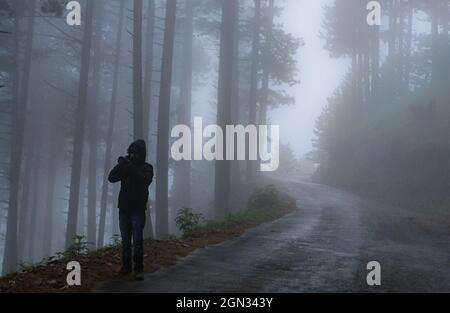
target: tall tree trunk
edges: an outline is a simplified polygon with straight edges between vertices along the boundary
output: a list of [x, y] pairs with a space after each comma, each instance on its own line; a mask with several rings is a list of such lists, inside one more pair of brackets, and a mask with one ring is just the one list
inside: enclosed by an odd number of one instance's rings
[[379, 105], [380, 77], [380, 26], [373, 26], [372, 30], [371, 51], [371, 92], [373, 101], [372, 105]]
[[[254, 0], [255, 6], [253, 26], [252, 52], [251, 61], [252, 59], [251, 69], [249, 103], [249, 125], [256, 125], [257, 119], [257, 107], [258, 85], [258, 73], [260, 62], [259, 51], [260, 53], [260, 35], [261, 13], [261, 0]], [[256, 162], [248, 159], [247, 162], [247, 183], [251, 184], [254, 182], [256, 170]]]
[[89, 150], [88, 193], [88, 210], [87, 223], [88, 227], [87, 234], [87, 241], [91, 248], [95, 248], [97, 242], [96, 238], [97, 224], [97, 168], [98, 146], [98, 107], [100, 87], [101, 72], [102, 58], [101, 60], [103, 12], [104, 5], [102, 1], [97, 0], [95, 7], [96, 16], [95, 21], [95, 29], [93, 49], [94, 57], [92, 61], [93, 71], [91, 93], [91, 98], [89, 102], [88, 116], [89, 136]]
[[[234, 37], [233, 26], [235, 22], [236, 9], [235, 8], [237, 4], [235, 0], [222, 1], [222, 15], [220, 41], [219, 76], [218, 92], [217, 125], [226, 130], [226, 125], [230, 125], [231, 118], [233, 75]], [[215, 190], [214, 205], [216, 217], [221, 217], [229, 213], [230, 192], [230, 162], [225, 160], [215, 160]], [[225, 157], [227, 152], [226, 145], [224, 145], [223, 153]]]
[[90, 60], [90, 56], [92, 41], [93, 7], [95, 2], [87, 0], [86, 7], [82, 52], [78, 96], [78, 101], [76, 111], [76, 115], [75, 130], [73, 144], [70, 188], [69, 203], [66, 234], [66, 247], [71, 246], [76, 235], [77, 223], [80, 182], [83, 148], [84, 130], [86, 115], [86, 111], [87, 91], [89, 74]]
[[[192, 69], [193, 47], [193, 4], [191, 0], [185, 0], [185, 18], [184, 25], [183, 56], [184, 60], [182, 69], [181, 82], [180, 99], [178, 113], [178, 124], [190, 126], [191, 124], [191, 110], [192, 88]], [[187, 208], [191, 208], [191, 162], [187, 160], [183, 160], [175, 163], [174, 168], [174, 189], [173, 204], [175, 209]]]
[[149, 0], [148, 3], [146, 33], [145, 65], [144, 86], [143, 96], [144, 110], [144, 139], [148, 144], [149, 140], [150, 123], [151, 119], [150, 111], [152, 99], [152, 95], [153, 65], [153, 57], [154, 51], [153, 47], [154, 41], [155, 14], [155, 0]]
[[397, 26], [397, 0], [392, 0], [388, 3], [390, 3], [389, 14], [389, 31], [388, 52], [388, 56], [391, 60], [395, 57], [396, 51]]
[[358, 59], [356, 49], [357, 48], [353, 48], [352, 53], [352, 81], [353, 99], [354, 103], [352, 104], [356, 107], [358, 100]]
[[272, 42], [273, 31], [274, 9], [274, 0], [269, 0], [268, 15], [266, 29], [266, 35], [265, 33], [266, 40], [264, 48], [263, 59], [263, 69], [262, 88], [261, 105], [260, 120], [260, 124], [266, 124], [267, 120], [268, 95], [269, 93], [270, 67], [271, 50]]
[[[27, 244], [27, 240], [29, 232], [29, 227], [31, 219], [30, 214], [30, 198], [31, 194], [32, 174], [33, 165], [35, 149], [35, 140], [29, 140], [29, 144], [27, 146], [27, 150], [25, 161], [24, 176], [23, 181], [22, 198], [20, 206], [20, 216], [18, 232], [19, 239], [18, 260], [23, 262], [24, 258]], [[31, 131], [31, 129], [27, 131]]]
[[[235, 17], [233, 25], [234, 39], [235, 37], [233, 48], [233, 74], [232, 97], [231, 120], [233, 124], [239, 124], [240, 122], [239, 112], [240, 106], [240, 91], [239, 68], [239, 55], [240, 57], [239, 37], [240, 31], [239, 26], [239, 3], [237, 2], [235, 6]], [[231, 191], [230, 191], [232, 195], [238, 195], [242, 188], [241, 183], [241, 176], [240, 171], [239, 162], [235, 161], [230, 164], [231, 168]], [[234, 148], [235, 154], [235, 158], [237, 155], [237, 141], [235, 141]], [[232, 201], [231, 206], [233, 207], [237, 207], [238, 203]], [[233, 196], [231, 200], [237, 200], [237, 196]]]
[[432, 81], [432, 85], [436, 85], [436, 82], [438, 82], [439, 64], [439, 5], [438, 1], [432, 1], [430, 5], [431, 5], [431, 40], [432, 44], [431, 48], [432, 52], [432, 75], [431, 73]]
[[411, 52], [412, 48], [413, 30], [413, 25], [414, 9], [412, 1], [409, 1], [407, 5], [408, 7], [408, 18], [407, 24], [408, 22], [408, 28], [406, 38], [406, 52], [404, 64], [404, 88], [405, 90], [409, 90], [410, 86], [411, 70]]
[[[55, 184], [55, 180], [57, 165], [55, 161], [48, 163], [47, 176], [47, 188], [45, 205], [44, 218], [43, 239], [43, 243], [42, 250], [44, 256], [50, 256], [52, 253], [52, 244], [53, 230], [54, 198]], [[51, 155], [56, 155], [58, 152], [58, 145], [51, 141], [49, 150]]]
[[172, 68], [172, 64], [174, 43], [175, 31], [176, 9], [176, 0], [166, 0], [166, 10], [162, 65], [159, 101], [158, 124], [157, 151], [157, 165], [156, 176], [157, 180], [156, 189], [156, 211], [155, 234], [157, 239], [168, 234], [168, 163], [170, 110], [171, 94]]
[[[87, 197], [88, 172], [88, 168], [86, 165], [87, 161], [82, 161], [82, 170], [80, 178], [80, 189], [79, 196], [78, 217], [78, 221], [81, 221], [77, 225], [77, 235], [83, 236], [87, 235], [86, 219], [87, 213], [87, 205], [86, 201]], [[83, 159], [87, 159], [87, 156], [84, 156]]]
[[364, 100], [367, 106], [369, 105], [370, 95], [370, 89], [371, 85], [370, 78], [370, 56], [368, 52], [365, 52], [364, 55], [363, 59], [364, 61]]
[[39, 177], [40, 173], [39, 173], [41, 161], [40, 151], [38, 150], [35, 154], [35, 158], [32, 178], [33, 182], [31, 203], [30, 226], [29, 236], [27, 240], [28, 242], [28, 252], [27, 259], [31, 262], [36, 261], [36, 248], [37, 238], [36, 227], [38, 217], [39, 205], [39, 196], [40, 194], [39, 189], [41, 185]]
[[[150, 134], [151, 125], [154, 121], [152, 108], [153, 98], [152, 88], [153, 86], [153, 76], [154, 40], [155, 14], [156, 13], [155, 6], [155, 0], [149, 0], [148, 7], [148, 14], [146, 37], [146, 58], [145, 56], [146, 64], [144, 82], [144, 133], [145, 139], [149, 147], [151, 147], [150, 142], [151, 135]], [[151, 209], [149, 208], [146, 213], [146, 223], [144, 229], [144, 238], [153, 238], [153, 226], [151, 213]]]
[[143, 105], [142, 82], [142, 40], [143, 0], [134, 0], [133, 13], [133, 119], [134, 133], [133, 135], [135, 140], [140, 139], [144, 139], [144, 124]]
[[[101, 206], [97, 247], [103, 247], [104, 243], [106, 216], [108, 197], [108, 183], [107, 179], [111, 165], [111, 158], [113, 142], [114, 121], [115, 121], [117, 98], [117, 93], [121, 52], [121, 42], [123, 29], [124, 9], [124, 1], [120, 1], [119, 20], [116, 41], [115, 54], [114, 67], [113, 80], [111, 102], [108, 125], [106, 144], [105, 157], [103, 181], [101, 199]], [[114, 212], [117, 209], [113, 207]]]
[[[7, 226], [5, 240], [5, 246], [2, 271], [6, 274], [17, 269], [18, 259], [18, 241], [17, 232], [18, 228], [19, 194], [20, 178], [26, 113], [28, 98], [28, 87], [31, 63], [31, 54], [34, 29], [34, 17], [29, 21], [28, 28], [28, 35], [24, 60], [24, 68], [22, 86], [22, 98], [20, 98], [19, 91], [19, 52], [20, 28], [19, 9], [23, 5], [23, 1], [15, 1], [15, 7], [14, 30], [14, 45], [13, 49], [14, 57], [14, 64], [11, 76], [13, 87], [11, 114], [12, 125], [10, 147], [9, 202]], [[32, 0], [30, 9], [34, 14], [35, 0]]]
[[[20, 209], [19, 232], [18, 237], [19, 235], [19, 261], [21, 261], [24, 253], [26, 235], [28, 232], [27, 223], [27, 219], [29, 219], [29, 192], [30, 192], [32, 161], [34, 155], [35, 145], [35, 141], [30, 139], [29, 155], [25, 167], [24, 187], [22, 193], [22, 201]], [[36, 0], [30, 1], [29, 13], [30, 17], [28, 22], [27, 31], [27, 38], [25, 47], [24, 66], [23, 73], [21, 81], [22, 91], [21, 93], [22, 97], [23, 116], [25, 116], [28, 105], [29, 92], [28, 88], [29, 84], [31, 69], [31, 54], [33, 49], [33, 45], [35, 22], [35, 18]], [[31, 129], [27, 131], [31, 131]]]
[[405, 43], [404, 42], [405, 10], [405, 4], [401, 0], [398, 5], [399, 18], [398, 29], [398, 53], [396, 59], [396, 63], [397, 71], [396, 80], [400, 85], [400, 90], [404, 85], [404, 47]]

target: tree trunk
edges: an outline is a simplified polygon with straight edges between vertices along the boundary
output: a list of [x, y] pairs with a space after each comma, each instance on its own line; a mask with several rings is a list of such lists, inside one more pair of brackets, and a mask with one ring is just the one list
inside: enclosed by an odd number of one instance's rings
[[[78, 217], [78, 221], [81, 221], [77, 225], [77, 235], [83, 236], [87, 235], [87, 226], [85, 222], [86, 220], [85, 216], [87, 216], [87, 200], [86, 202], [87, 196], [88, 170], [88, 168], [86, 165], [86, 161], [84, 160], [82, 163], [82, 170], [80, 178], [80, 189], [79, 196]], [[86, 156], [83, 156], [83, 160], [86, 159]]]
[[75, 130], [73, 144], [70, 188], [69, 203], [66, 234], [66, 247], [70, 247], [76, 235], [77, 224], [79, 195], [80, 184], [81, 168], [83, 150], [83, 146], [86, 106], [90, 61], [90, 55], [92, 40], [93, 8], [94, 2], [92, 1], [87, 1], [86, 8], [82, 52], [78, 96], [78, 101], [76, 111], [76, 115]]
[[371, 49], [371, 92], [373, 101], [372, 105], [379, 105], [380, 73], [380, 26], [373, 26], [372, 32]]
[[143, 0], [134, 0], [133, 13], [133, 112], [134, 138], [135, 140], [144, 139], [144, 129], [143, 125], [144, 121], [143, 108], [142, 81], [142, 20]]
[[146, 40], [145, 63], [144, 88], [143, 94], [144, 112], [144, 139], [148, 144], [149, 138], [150, 124], [151, 118], [150, 111], [152, 99], [152, 95], [153, 65], [153, 56], [154, 52], [153, 45], [154, 41], [155, 11], [155, 0], [149, 0], [148, 3], [147, 24], [146, 29]]
[[[153, 92], [152, 94], [153, 86], [153, 65], [154, 51], [153, 47], [154, 41], [155, 13], [156, 13], [155, 6], [155, 0], [149, 0], [148, 9], [146, 43], [146, 65], [144, 81], [144, 133], [145, 138], [148, 147], [151, 147], [150, 142], [151, 135], [150, 132], [150, 124], [153, 124], [152, 112]], [[146, 223], [144, 229], [144, 238], [153, 238], [153, 227], [151, 213], [151, 209], [149, 208], [146, 213]]]
[[[184, 32], [183, 53], [184, 62], [183, 63], [181, 78], [181, 82], [180, 99], [178, 112], [178, 124], [190, 126], [191, 124], [191, 110], [192, 88], [192, 69], [193, 47], [193, 4], [191, 0], [186, 0], [185, 3], [186, 6], [185, 11], [185, 20], [183, 28]], [[191, 162], [187, 160], [183, 160], [175, 163], [174, 168], [174, 182], [173, 203], [175, 210], [191, 207]]]
[[[31, 54], [34, 29], [34, 17], [29, 21], [28, 28], [28, 36], [26, 44], [26, 49], [24, 59], [24, 69], [22, 85], [22, 99], [20, 99], [19, 90], [19, 51], [20, 29], [19, 8], [23, 5], [22, 1], [16, 1], [15, 6], [14, 33], [14, 45], [13, 49], [14, 57], [14, 63], [11, 77], [13, 88], [11, 111], [11, 126], [12, 124], [10, 147], [9, 202], [7, 226], [5, 240], [5, 246], [2, 271], [6, 274], [17, 269], [18, 261], [18, 239], [17, 235], [18, 225], [18, 213], [20, 179], [24, 133], [26, 113], [28, 97], [28, 86], [31, 63]], [[34, 14], [35, 0], [32, 0], [30, 8]]]
[[[18, 260], [23, 262], [24, 258], [27, 244], [27, 240], [29, 232], [29, 227], [31, 219], [30, 214], [30, 201], [31, 191], [32, 175], [33, 164], [35, 149], [35, 140], [29, 140], [29, 144], [27, 146], [27, 150], [25, 162], [23, 185], [22, 194], [22, 198], [20, 206], [20, 216], [18, 232], [19, 239]], [[31, 131], [31, 129], [27, 131]]]
[[431, 1], [431, 40], [432, 44], [431, 48], [432, 52], [432, 75], [431, 73], [432, 81], [432, 85], [435, 85], [437, 81], [438, 83], [439, 61], [439, 9], [439, 5], [438, 1]]
[[398, 5], [399, 18], [398, 31], [397, 30], [398, 36], [398, 53], [396, 57], [396, 63], [397, 71], [396, 80], [399, 85], [401, 90], [404, 85], [404, 33], [405, 11], [405, 5], [401, 0]]
[[157, 155], [157, 165], [156, 176], [157, 180], [156, 189], [156, 212], [155, 234], [157, 239], [168, 234], [168, 163], [170, 110], [171, 94], [172, 65], [175, 31], [176, 9], [176, 0], [166, 0], [166, 10], [162, 65], [161, 74], [158, 120]]
[[87, 232], [87, 240], [90, 248], [95, 248], [97, 243], [96, 237], [97, 225], [97, 168], [98, 146], [98, 116], [99, 112], [98, 107], [100, 87], [101, 71], [102, 64], [101, 51], [103, 15], [103, 10], [104, 6], [102, 1], [97, 0], [95, 7], [96, 12], [94, 42], [93, 47], [94, 57], [92, 61], [93, 71], [91, 93], [91, 97], [88, 110], [89, 142], [88, 198], [88, 210], [87, 223], [88, 227]]
[[410, 86], [411, 68], [411, 52], [412, 48], [413, 30], [413, 23], [414, 11], [413, 4], [410, 0], [408, 3], [408, 29], [406, 39], [406, 52], [404, 64], [404, 88], [405, 90], [409, 90]]
[[394, 57], [396, 53], [396, 49], [397, 27], [397, 0], [391, 0], [390, 3], [389, 27], [389, 32], [388, 53], [388, 57], [392, 60]]
[[[224, 131], [231, 121], [233, 74], [234, 40], [234, 32], [232, 31], [236, 13], [235, 7], [237, 5], [235, 0], [222, 1], [222, 16], [220, 42], [219, 74], [218, 95], [217, 120], [217, 126], [218, 124]], [[215, 160], [215, 195], [214, 199], [215, 217], [221, 217], [229, 213], [230, 189], [230, 162], [225, 160]], [[226, 157], [226, 145], [224, 145], [223, 153]]]
[[269, 0], [268, 14], [269, 14], [267, 21], [266, 30], [266, 40], [264, 49], [263, 60], [263, 69], [262, 88], [261, 105], [260, 120], [260, 124], [266, 124], [267, 120], [268, 95], [269, 93], [270, 68], [270, 64], [271, 52], [273, 27], [274, 13], [274, 0]]
[[[120, 1], [119, 19], [116, 42], [115, 53], [113, 80], [112, 92], [107, 134], [105, 156], [104, 170], [101, 200], [101, 207], [99, 224], [98, 241], [97, 245], [99, 248], [103, 247], [104, 243], [106, 216], [108, 197], [108, 180], [107, 180], [111, 166], [111, 159], [113, 140], [114, 123], [116, 114], [117, 94], [119, 70], [121, 51], [121, 42], [123, 29], [124, 9], [124, 1]], [[117, 210], [113, 205], [113, 211]]]
[[[231, 120], [233, 124], [239, 124], [240, 122], [239, 112], [240, 106], [240, 91], [239, 68], [239, 58], [240, 54], [239, 43], [239, 37], [240, 31], [239, 26], [239, 3], [237, 2], [235, 6], [235, 17], [233, 25], [234, 39], [235, 37], [233, 48], [233, 74], [232, 97]], [[231, 194], [234, 195], [231, 200], [237, 200], [237, 196], [242, 189], [241, 182], [241, 176], [240, 171], [239, 162], [235, 161], [230, 164], [231, 168]], [[235, 154], [235, 158], [237, 155], [237, 141], [235, 141], [234, 148]], [[239, 204], [233, 201], [231, 204], [232, 207], [237, 207]]]
[[[256, 125], [257, 115], [257, 106], [258, 84], [258, 73], [260, 62], [259, 52], [260, 50], [260, 35], [261, 13], [261, 0], [254, 0], [255, 8], [253, 26], [252, 58], [251, 73], [250, 83], [249, 104], [249, 125]], [[251, 184], [254, 182], [256, 170], [256, 162], [248, 159], [247, 162], [247, 183]]]
[[[45, 205], [44, 212], [44, 223], [45, 227], [43, 229], [43, 245], [42, 247], [43, 255], [47, 257], [51, 255], [53, 251], [52, 248], [53, 226], [54, 202], [55, 180], [57, 165], [55, 161], [47, 163], [48, 168], [47, 177], [47, 188]], [[56, 155], [59, 151], [59, 146], [52, 141], [50, 144], [50, 155]]]
[[36, 261], [36, 249], [37, 237], [36, 230], [38, 215], [38, 205], [40, 192], [39, 191], [40, 186], [41, 186], [39, 178], [39, 172], [41, 161], [40, 151], [38, 150], [35, 154], [34, 168], [32, 170], [32, 198], [30, 216], [30, 227], [28, 239], [28, 252], [27, 259], [30, 263]]
[[[23, 193], [20, 211], [19, 230], [19, 251], [18, 249], [19, 257], [19, 261], [21, 261], [24, 254], [24, 250], [26, 234], [29, 231], [25, 227], [29, 218], [29, 195], [31, 179], [32, 159], [34, 155], [35, 145], [35, 141], [31, 139], [29, 145], [31, 145], [25, 168], [24, 187], [22, 193]], [[36, 0], [30, 1], [29, 13], [30, 17], [28, 22], [27, 31], [27, 39], [25, 48], [24, 65], [23, 73], [21, 81], [22, 91], [22, 99], [23, 115], [25, 116], [28, 105], [29, 92], [28, 88], [29, 84], [31, 69], [31, 54], [33, 49], [33, 45], [35, 22], [35, 18]]]

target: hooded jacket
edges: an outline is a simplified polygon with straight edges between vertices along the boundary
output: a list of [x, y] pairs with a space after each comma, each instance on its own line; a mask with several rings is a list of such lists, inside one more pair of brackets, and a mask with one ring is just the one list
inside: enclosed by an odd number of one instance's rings
[[109, 182], [114, 183], [121, 182], [118, 204], [119, 209], [138, 211], [145, 211], [147, 208], [148, 197], [149, 193], [148, 190], [153, 178], [153, 168], [151, 164], [146, 163], [146, 145], [144, 140], [137, 140], [130, 145], [128, 149], [128, 155], [132, 151], [134, 151], [138, 157], [132, 162], [129, 157], [125, 158], [119, 158], [118, 164], [111, 170], [108, 178]]

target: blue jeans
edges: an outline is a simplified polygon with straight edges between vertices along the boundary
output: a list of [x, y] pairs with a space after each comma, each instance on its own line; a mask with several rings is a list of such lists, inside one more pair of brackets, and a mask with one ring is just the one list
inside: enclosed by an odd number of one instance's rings
[[146, 220], [146, 215], [144, 211], [135, 212], [131, 210], [119, 209], [119, 222], [122, 241], [122, 261], [124, 270], [131, 271], [132, 267], [132, 242], [134, 249], [134, 258], [133, 256], [134, 264], [134, 272], [143, 272], [143, 231]]

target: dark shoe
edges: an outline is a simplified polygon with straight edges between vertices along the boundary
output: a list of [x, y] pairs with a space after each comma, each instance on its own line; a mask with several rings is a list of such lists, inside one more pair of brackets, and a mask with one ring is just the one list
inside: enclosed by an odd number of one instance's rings
[[121, 277], [128, 276], [132, 273], [131, 269], [129, 269], [122, 267], [118, 273], [117, 272], [117, 276]]
[[144, 276], [143, 272], [135, 272], [134, 275], [134, 279], [137, 281], [143, 281], [145, 279]]

